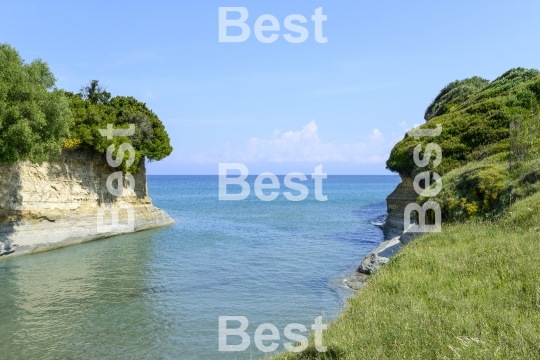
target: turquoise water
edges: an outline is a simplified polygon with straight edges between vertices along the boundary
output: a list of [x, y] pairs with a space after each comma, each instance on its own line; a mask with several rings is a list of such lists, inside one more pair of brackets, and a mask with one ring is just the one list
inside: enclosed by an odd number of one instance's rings
[[[167, 211], [177, 222], [174, 226], [111, 238], [39, 254], [0, 261], [0, 359], [246, 359], [264, 356], [253, 344], [254, 329], [264, 322], [278, 326], [284, 343], [283, 330], [288, 323], [300, 323], [309, 328], [316, 316], [323, 315], [330, 321], [339, 313], [350, 293], [343, 285], [342, 278], [353, 271], [360, 259], [382, 240], [382, 232], [371, 223], [382, 220], [386, 209], [384, 200], [400, 181], [398, 176], [330, 176], [324, 183], [324, 193], [329, 197], [327, 202], [315, 201], [313, 188], [305, 202], [289, 202], [281, 195], [273, 202], [262, 202], [253, 194], [244, 201], [218, 201], [218, 181], [216, 176], [148, 176], [149, 191], [155, 205]], [[251, 324], [247, 330], [253, 345], [244, 353], [223, 353], [218, 351], [218, 316], [246, 316]]]

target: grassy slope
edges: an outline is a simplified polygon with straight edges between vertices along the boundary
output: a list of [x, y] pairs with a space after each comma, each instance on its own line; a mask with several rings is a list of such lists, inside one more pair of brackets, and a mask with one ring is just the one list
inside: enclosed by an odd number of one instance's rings
[[538, 297], [540, 289], [540, 262], [538, 238], [540, 234], [540, 192], [513, 205], [504, 221], [494, 223], [473, 221], [445, 226], [442, 233], [424, 236], [407, 246], [381, 271], [370, 278], [368, 287], [351, 299], [349, 306], [324, 334], [324, 343], [329, 349], [327, 354], [318, 354], [312, 347], [302, 354], [283, 353], [278, 359], [459, 359], [540, 359], [540, 305]]
[[[414, 176], [419, 172], [432, 169], [418, 168], [413, 162], [413, 150], [416, 145], [435, 142], [442, 147], [443, 156], [441, 164], [434, 170], [441, 175], [466, 164], [472, 161], [480, 161], [489, 156], [510, 150], [509, 135], [510, 122], [521, 116], [527, 116], [540, 110], [540, 71], [517, 68], [509, 71], [493, 81], [489, 85], [475, 93], [468, 93], [468, 97], [460, 98], [461, 102], [447, 104], [448, 110], [441, 115], [433, 118], [427, 117], [427, 121], [421, 128], [435, 128], [437, 124], [442, 125], [443, 130], [441, 134], [435, 138], [426, 137], [416, 140], [412, 137], [406, 137], [394, 147], [387, 162], [387, 167], [391, 170], [402, 174]], [[444, 105], [437, 102], [438, 96], [433, 104]]]
[[302, 354], [283, 353], [277, 359], [459, 359], [540, 359], [540, 248], [538, 239], [540, 235], [540, 163], [536, 155], [526, 159], [516, 166], [508, 166], [512, 151], [509, 127], [515, 117], [535, 115], [540, 107], [540, 76], [537, 70], [513, 69], [490, 83], [477, 78], [449, 84], [427, 109], [425, 128], [434, 128], [436, 124], [443, 124], [443, 133], [438, 138], [415, 140], [408, 136], [395, 146], [387, 163], [391, 170], [414, 176], [420, 171], [413, 163], [412, 149], [418, 144], [436, 141], [443, 148], [443, 163], [434, 170], [443, 176], [443, 191], [433, 199], [441, 205], [445, 223], [442, 233], [426, 235], [407, 246], [380, 271], [369, 278], [369, 286], [350, 300], [350, 305], [328, 329], [324, 337], [329, 352], [318, 354], [312, 345]]

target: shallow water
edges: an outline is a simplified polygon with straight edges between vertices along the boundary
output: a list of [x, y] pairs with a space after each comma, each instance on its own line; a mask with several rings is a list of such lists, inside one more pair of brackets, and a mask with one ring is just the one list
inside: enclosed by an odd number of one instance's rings
[[322, 314], [330, 321], [338, 314], [350, 293], [343, 285], [342, 278], [351, 272], [362, 257], [382, 240], [382, 231], [371, 223], [381, 222], [386, 211], [385, 198], [399, 182], [399, 176], [330, 176], [324, 183], [324, 193], [329, 197], [327, 202], [316, 201], [312, 187], [306, 201], [290, 202], [281, 195], [273, 202], [262, 202], [253, 194], [245, 201], [218, 201], [218, 180], [216, 176], [148, 176], [149, 191], [155, 205], [167, 211], [177, 221], [174, 226], [106, 239], [39, 254], [0, 261], [0, 359], [104, 359], [246, 359], [262, 357], [254, 344], [244, 353], [223, 353], [218, 351], [218, 316], [246, 316], [250, 323], [247, 332], [252, 338], [256, 327], [264, 322], [278, 326], [283, 343], [283, 328], [290, 323], [300, 323], [309, 328], [314, 318]]

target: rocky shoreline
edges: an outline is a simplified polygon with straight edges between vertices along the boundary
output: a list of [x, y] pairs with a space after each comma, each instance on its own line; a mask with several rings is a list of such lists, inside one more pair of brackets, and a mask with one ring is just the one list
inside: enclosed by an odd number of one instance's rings
[[[63, 152], [59, 158], [39, 164], [34, 164], [27, 161], [14, 164], [0, 164], [0, 259], [46, 251], [121, 234], [174, 224], [174, 220], [164, 211], [152, 205], [152, 201], [148, 194], [145, 167], [141, 163], [141, 170], [133, 176], [136, 184], [132, 190], [125, 183], [124, 194], [118, 199], [109, 193], [106, 186], [108, 176], [117, 170], [108, 166], [104, 155], [93, 151], [72, 150]], [[133, 228], [120, 228], [98, 229], [98, 211], [103, 204], [113, 208], [117, 207], [120, 201], [131, 206], [133, 210], [134, 222]], [[119, 224], [127, 223], [128, 213], [122, 210], [118, 214]], [[103, 217], [105, 224], [110, 223], [111, 214], [107, 211]]]
[[413, 179], [400, 175], [402, 181], [390, 195], [386, 198], [387, 206], [387, 219], [381, 227], [383, 231], [385, 240], [378, 245], [375, 249], [367, 254], [357, 267], [356, 273], [344, 280], [345, 284], [350, 288], [356, 290], [362, 290], [367, 285], [367, 281], [370, 275], [374, 274], [378, 269], [384, 265], [408, 243], [418, 234], [408, 233], [404, 226], [404, 211], [406, 206], [411, 203], [415, 202], [418, 196], [415, 191], [413, 185]]

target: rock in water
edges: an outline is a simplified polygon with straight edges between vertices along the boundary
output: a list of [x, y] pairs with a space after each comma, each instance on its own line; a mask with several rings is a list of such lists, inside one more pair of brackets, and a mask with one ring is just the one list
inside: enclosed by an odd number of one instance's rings
[[372, 274], [379, 268], [383, 265], [387, 263], [392, 256], [404, 246], [400, 241], [400, 237], [396, 237], [394, 238], [383, 242], [374, 250], [366, 255], [366, 256], [362, 261], [357, 270], [358, 272], [366, 274]]

